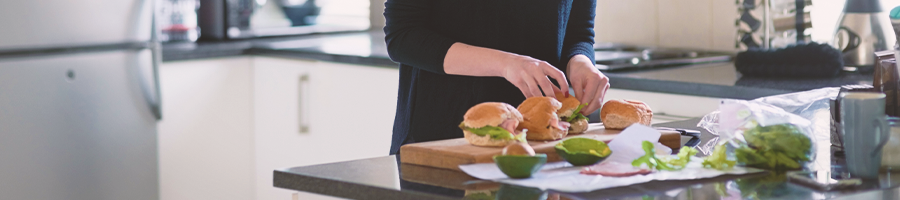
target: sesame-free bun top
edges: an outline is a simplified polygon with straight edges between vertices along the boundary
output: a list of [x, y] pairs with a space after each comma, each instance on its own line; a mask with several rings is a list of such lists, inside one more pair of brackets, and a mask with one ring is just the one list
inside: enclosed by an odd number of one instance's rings
[[601, 110], [600, 116], [605, 128], [608, 129], [623, 129], [635, 123], [644, 124], [642, 125], [650, 126], [652, 115], [652, 111], [648, 105], [643, 102], [635, 100], [610, 100], [604, 104]]
[[498, 126], [507, 119], [514, 119], [519, 122], [523, 121], [523, 117], [518, 110], [517, 110], [512, 106], [508, 104], [500, 102], [484, 102], [471, 107], [465, 114], [463, 123], [468, 127], [475, 128], [480, 128], [486, 126]]
[[[574, 95], [569, 95], [567, 98], [562, 92], [556, 92], [556, 98], [562, 103], [561, 108], [556, 113], [561, 117], [571, 117], [577, 113], [573, 113], [581, 103]], [[586, 131], [588, 126], [588, 119], [580, 118], [577, 120], [575, 120], [570, 123], [571, 125], [568, 130], [568, 134], [578, 134], [582, 133]]]
[[524, 120], [519, 127], [521, 129], [528, 129], [527, 140], [556, 140], [565, 137], [567, 134], [568, 129], [561, 129], [557, 123], [559, 122], [559, 118], [557, 112], [562, 105], [559, 101], [551, 97], [532, 97], [527, 99], [519, 105], [518, 110], [522, 113]]
[[569, 117], [573, 115], [575, 109], [582, 103], [573, 95], [569, 95], [567, 98], [563, 93], [559, 92], [555, 93], [556, 98], [560, 103], [561, 101], [561, 107], [558, 109], [557, 114], [561, 117]]

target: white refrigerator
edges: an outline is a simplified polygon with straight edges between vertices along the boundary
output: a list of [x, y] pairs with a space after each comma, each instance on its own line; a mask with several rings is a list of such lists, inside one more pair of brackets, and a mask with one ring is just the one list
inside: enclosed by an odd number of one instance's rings
[[161, 118], [156, 73], [159, 46], [153, 35], [153, 0], [0, 0], [0, 199], [55, 200], [59, 199], [86, 200], [121, 199], [159, 199], [156, 123]]

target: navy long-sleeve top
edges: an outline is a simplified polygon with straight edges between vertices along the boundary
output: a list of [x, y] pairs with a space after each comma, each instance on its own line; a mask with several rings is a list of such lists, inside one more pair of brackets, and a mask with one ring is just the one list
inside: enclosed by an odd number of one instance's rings
[[385, 31], [387, 48], [392, 60], [401, 63], [397, 105], [390, 154], [396, 154], [402, 144], [463, 137], [463, 133], [458, 127], [467, 109], [481, 102], [503, 102], [516, 106], [526, 99], [521, 91], [502, 77], [478, 77], [449, 75], [444, 72], [444, 59], [450, 46], [457, 42], [524, 55], [545, 61], [565, 72], [568, 59], [581, 53], [593, 60], [593, 21], [595, 14], [596, 0], [386, 0], [384, 14], [386, 21]]

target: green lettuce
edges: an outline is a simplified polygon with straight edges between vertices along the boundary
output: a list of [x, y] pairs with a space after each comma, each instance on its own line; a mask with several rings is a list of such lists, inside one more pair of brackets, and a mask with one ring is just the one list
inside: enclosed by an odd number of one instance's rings
[[810, 156], [812, 149], [811, 139], [800, 131], [799, 127], [789, 124], [779, 124], [768, 126], [759, 126], [749, 130], [744, 133], [746, 143], [735, 149], [735, 155], [738, 162], [748, 166], [767, 169], [799, 169], [803, 163], [811, 160]]
[[569, 117], [561, 117], [562, 120], [570, 123], [572, 122], [584, 118], [582, 119], [587, 119], [587, 117], [580, 113], [580, 111], [583, 107], [587, 105], [586, 103], [580, 105], [573, 111], [573, 115]]
[[467, 127], [463, 122], [458, 126], [462, 129], [471, 132], [476, 135], [481, 136], [488, 136], [492, 139], [498, 140], [502, 140], [513, 139], [525, 142], [525, 131], [517, 135], [511, 133], [505, 129], [495, 126], [486, 126], [479, 128], [475, 128]]
[[715, 147], [712, 154], [704, 158], [703, 164], [704, 168], [710, 168], [718, 170], [728, 170], [732, 168], [736, 164], [736, 160], [728, 160], [726, 152], [727, 147], [723, 143]]
[[649, 168], [659, 170], [663, 170], [674, 171], [683, 169], [690, 161], [691, 157], [695, 155], [698, 151], [690, 147], [682, 147], [677, 155], [673, 158], [661, 158], [656, 157], [653, 143], [646, 141], [642, 141], [642, 147], [645, 152], [645, 155], [636, 159], [631, 164], [636, 167], [640, 167], [641, 165], [645, 165]]

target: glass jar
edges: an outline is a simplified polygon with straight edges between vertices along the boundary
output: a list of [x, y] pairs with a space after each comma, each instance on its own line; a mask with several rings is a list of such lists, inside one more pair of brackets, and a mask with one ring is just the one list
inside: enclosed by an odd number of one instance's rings
[[894, 117], [889, 117], [888, 122], [891, 128], [891, 135], [889, 140], [884, 146], [882, 150], [882, 169], [889, 171], [900, 171], [900, 118]]

